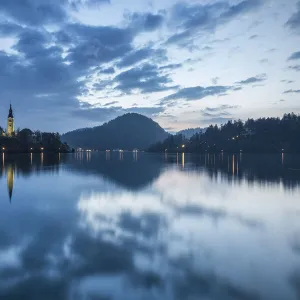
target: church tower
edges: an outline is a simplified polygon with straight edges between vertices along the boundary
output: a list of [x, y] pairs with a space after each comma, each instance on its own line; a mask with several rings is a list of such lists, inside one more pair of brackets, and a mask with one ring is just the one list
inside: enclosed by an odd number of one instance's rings
[[13, 112], [11, 104], [10, 103], [9, 115], [8, 113], [7, 129], [7, 136], [11, 137], [14, 133], [14, 119]]

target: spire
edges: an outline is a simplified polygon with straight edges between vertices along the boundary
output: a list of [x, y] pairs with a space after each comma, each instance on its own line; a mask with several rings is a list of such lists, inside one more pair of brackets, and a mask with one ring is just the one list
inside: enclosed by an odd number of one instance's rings
[[11, 104], [10, 105], [10, 106], [8, 118], [13, 118], [13, 112]]

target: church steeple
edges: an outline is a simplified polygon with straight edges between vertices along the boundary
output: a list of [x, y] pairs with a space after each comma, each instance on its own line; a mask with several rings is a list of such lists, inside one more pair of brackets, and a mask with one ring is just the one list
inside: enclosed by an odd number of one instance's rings
[[13, 113], [12, 107], [10, 103], [9, 115], [8, 113], [8, 118], [14, 118]]
[[7, 126], [7, 136], [11, 137], [12, 136], [14, 135], [14, 119], [13, 112], [11, 104], [10, 105], [8, 117]]

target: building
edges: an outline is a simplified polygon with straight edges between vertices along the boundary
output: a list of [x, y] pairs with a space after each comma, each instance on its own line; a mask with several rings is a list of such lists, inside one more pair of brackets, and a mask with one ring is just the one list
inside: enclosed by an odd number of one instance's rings
[[14, 117], [14, 116], [11, 104], [10, 105], [9, 112], [7, 122], [7, 129], [5, 133], [5, 131], [3, 132], [2, 133], [3, 136], [11, 137], [15, 135]]

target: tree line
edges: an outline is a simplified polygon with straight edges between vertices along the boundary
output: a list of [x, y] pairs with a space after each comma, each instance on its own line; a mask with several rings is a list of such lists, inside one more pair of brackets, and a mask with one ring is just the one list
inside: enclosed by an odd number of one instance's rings
[[67, 143], [64, 143], [61, 141], [59, 133], [44, 132], [38, 131], [32, 131], [27, 128], [21, 130], [17, 130], [15, 134], [11, 137], [3, 136], [3, 130], [0, 126], [0, 146], [2, 151], [11, 152], [64, 152], [71, 152], [72, 150]]
[[230, 152], [235, 153], [239, 152], [260, 153], [276, 153], [281, 152], [300, 153], [300, 116], [293, 113], [289, 113], [280, 118], [269, 118], [249, 119], [244, 122], [240, 120], [234, 121], [229, 121], [225, 124], [219, 125], [212, 125], [208, 127], [205, 133], [197, 133], [188, 139], [183, 134], [175, 135], [170, 135], [162, 142], [157, 143], [151, 146], [148, 150], [151, 152], [189, 152], [202, 153], [209, 152], [213, 153], [220, 152]]

